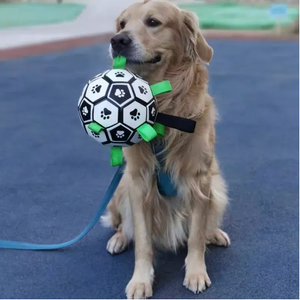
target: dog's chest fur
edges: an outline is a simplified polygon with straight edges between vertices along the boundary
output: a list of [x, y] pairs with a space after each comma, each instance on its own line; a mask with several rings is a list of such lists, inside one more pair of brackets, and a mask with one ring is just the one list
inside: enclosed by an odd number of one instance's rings
[[162, 152], [164, 150], [162, 145], [157, 144], [152, 147], [158, 161], [159, 166], [156, 172], [157, 192], [156, 198], [156, 203], [154, 203], [153, 211], [153, 239], [156, 246], [160, 248], [169, 249], [176, 251], [179, 245], [183, 245], [186, 241], [187, 237], [187, 224], [186, 220], [187, 214], [187, 206], [184, 202], [177, 187], [178, 182], [176, 182], [172, 176], [173, 172], [172, 168], [166, 169], [164, 162], [166, 153]]

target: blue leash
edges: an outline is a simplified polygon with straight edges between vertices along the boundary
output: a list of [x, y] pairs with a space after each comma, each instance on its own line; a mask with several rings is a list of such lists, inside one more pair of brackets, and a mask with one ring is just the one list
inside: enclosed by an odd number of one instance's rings
[[69, 246], [77, 242], [83, 238], [93, 227], [98, 221], [100, 217], [104, 212], [115, 191], [118, 186], [123, 174], [122, 170], [124, 166], [120, 166], [115, 174], [111, 183], [103, 199], [100, 204], [94, 217], [82, 233], [81, 233], [75, 238], [67, 242], [62, 243], [58, 244], [37, 244], [8, 241], [0, 240], [0, 248], [5, 249], [31, 250], [52, 250], [64, 248]]

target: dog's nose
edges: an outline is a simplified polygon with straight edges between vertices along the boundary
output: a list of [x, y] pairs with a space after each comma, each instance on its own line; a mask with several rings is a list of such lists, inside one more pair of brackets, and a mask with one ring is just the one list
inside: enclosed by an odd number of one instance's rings
[[128, 34], [122, 33], [123, 34], [118, 34], [114, 36], [111, 40], [111, 45], [114, 51], [120, 52], [126, 48], [131, 42], [132, 41]]

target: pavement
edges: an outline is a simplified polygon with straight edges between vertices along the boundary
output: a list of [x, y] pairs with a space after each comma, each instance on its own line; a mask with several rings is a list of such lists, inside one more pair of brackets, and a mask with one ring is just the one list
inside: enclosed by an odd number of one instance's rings
[[22, 27], [0, 30], [0, 50], [23, 47], [33, 45], [60, 41], [77, 38], [93, 36], [114, 32], [115, 29], [114, 24], [116, 18], [120, 13], [124, 9], [136, 0], [84, 0], [86, 7], [79, 17], [72, 21], [48, 25]]
[[[206, 256], [208, 273], [213, 284], [204, 294], [194, 295], [183, 287], [185, 249], [178, 251], [177, 255], [169, 253], [158, 253], [155, 268], [154, 298], [162, 299], [299, 299], [299, 103], [298, 42], [208, 40], [215, 50], [215, 57], [209, 66], [210, 78], [209, 90], [215, 99], [221, 119], [217, 126], [217, 140], [216, 149], [223, 173], [229, 186], [230, 206], [225, 216], [223, 229], [231, 236], [232, 245], [227, 249], [210, 246]], [[70, 240], [81, 232], [91, 219], [109, 184], [115, 170], [109, 163], [109, 148], [100, 145], [87, 136], [81, 127], [77, 113], [77, 101], [85, 82], [96, 74], [110, 67], [110, 62], [107, 58], [108, 43], [86, 47], [0, 63], [0, 104], [1, 108], [0, 129], [1, 150], [0, 161], [0, 239], [39, 243], [57, 243]], [[134, 252], [132, 246], [125, 253], [112, 257], [106, 250], [106, 243], [114, 232], [98, 224], [85, 238], [73, 246], [60, 251], [22, 251], [0, 250], [0, 297], [6, 299], [124, 299], [124, 289], [132, 275], [134, 263]]]

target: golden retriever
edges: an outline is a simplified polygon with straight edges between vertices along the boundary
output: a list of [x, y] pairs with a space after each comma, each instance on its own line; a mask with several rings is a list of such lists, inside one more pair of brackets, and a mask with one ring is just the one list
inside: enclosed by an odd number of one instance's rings
[[161, 112], [194, 120], [198, 123], [193, 134], [182, 132], [178, 130], [166, 128], [165, 136], [159, 140], [163, 145], [165, 154], [164, 171], [169, 173], [178, 191], [178, 197], [163, 197], [158, 190], [156, 174], [159, 164], [149, 143], [141, 142], [124, 150], [126, 165], [123, 178], [109, 206], [107, 215], [102, 218], [104, 225], [112, 225], [116, 230], [116, 234], [108, 241], [107, 250], [112, 254], [122, 252], [133, 239], [135, 243], [135, 264], [133, 276], [126, 288], [127, 298], [147, 298], [153, 296], [152, 286], [154, 277], [153, 254], [155, 247], [174, 251], [181, 245], [187, 244], [188, 252], [185, 262], [186, 273], [183, 285], [195, 293], [201, 292], [212, 284], [206, 271], [205, 256], [206, 244], [211, 243], [223, 246], [230, 246], [229, 236], [219, 228], [228, 201], [225, 183], [221, 175], [214, 150], [216, 111], [212, 97], [207, 92], [208, 74], [205, 64], [211, 62], [213, 51], [200, 32], [197, 18], [193, 13], [182, 10], [171, 3], [163, 0], [147, 0], [134, 4], [120, 14], [117, 20], [117, 34], [111, 39], [110, 52], [112, 57], [123, 54], [127, 59], [127, 68], [140, 75], [151, 84], [170, 79], [173, 89], [172, 93], [157, 96], [159, 112]]

